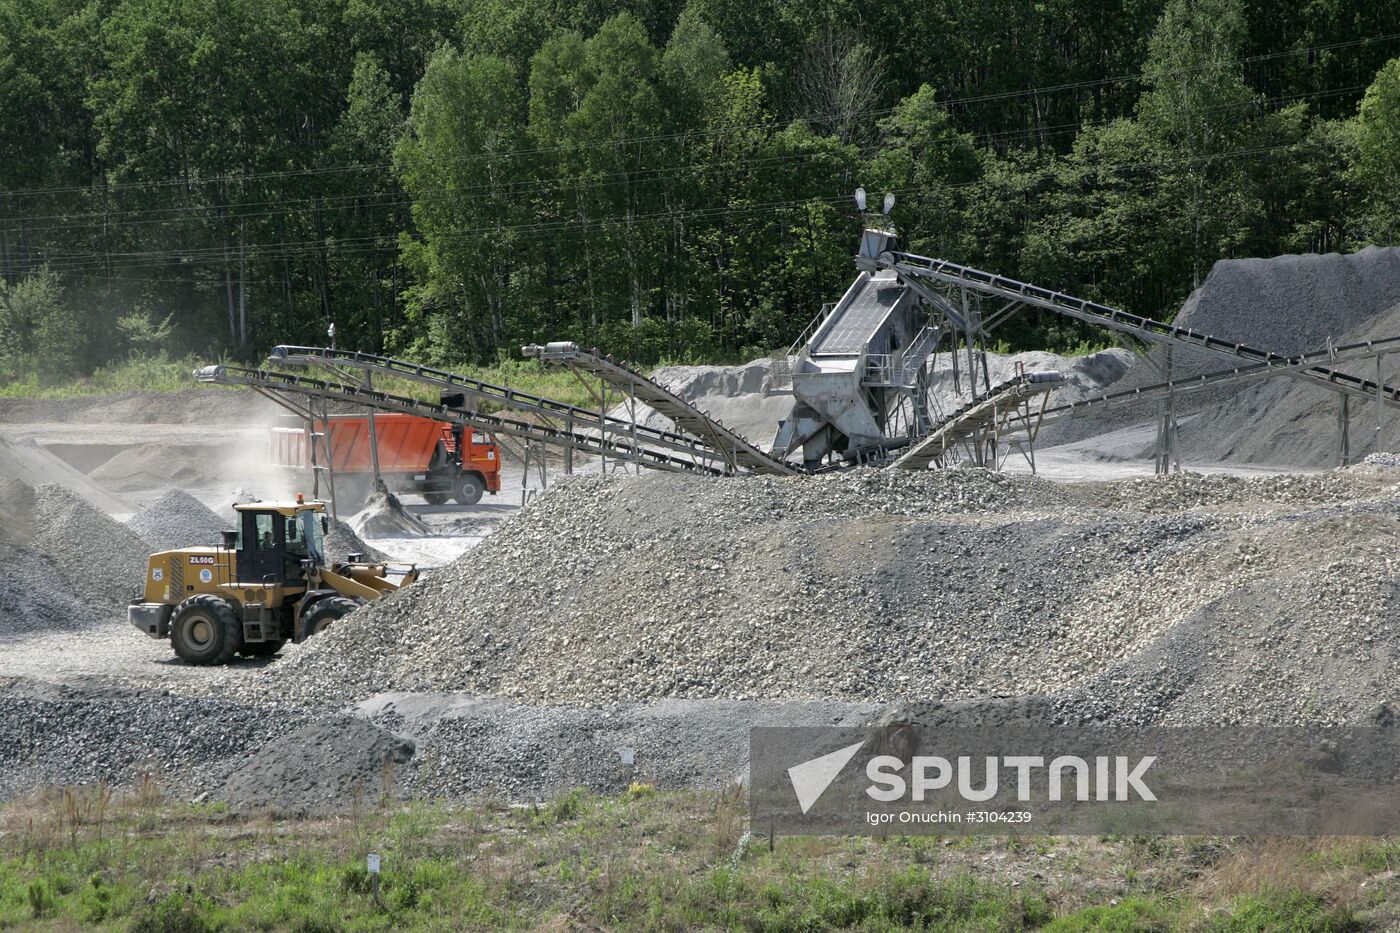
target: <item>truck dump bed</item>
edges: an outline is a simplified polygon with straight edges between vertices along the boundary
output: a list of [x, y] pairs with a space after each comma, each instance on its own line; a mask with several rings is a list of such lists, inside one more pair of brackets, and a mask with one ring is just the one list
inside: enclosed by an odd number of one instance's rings
[[[378, 441], [380, 468], [384, 473], [420, 473], [428, 470], [440, 443], [449, 451], [455, 450], [455, 442], [450, 425], [427, 418], [404, 414], [387, 413], [375, 415], [375, 428]], [[367, 473], [372, 471], [372, 464], [368, 417], [364, 415], [330, 415], [329, 435], [333, 469], [337, 473]], [[310, 467], [309, 439], [304, 424], [292, 418], [272, 428], [272, 460], [275, 465], [297, 468]]]

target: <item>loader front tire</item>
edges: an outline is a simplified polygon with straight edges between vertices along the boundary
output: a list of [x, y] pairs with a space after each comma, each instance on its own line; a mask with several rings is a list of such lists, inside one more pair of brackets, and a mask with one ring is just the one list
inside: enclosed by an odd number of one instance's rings
[[300, 637], [296, 640], [303, 641], [328, 629], [334, 622], [359, 608], [359, 604], [347, 597], [336, 596], [319, 599], [299, 621]]
[[171, 627], [171, 640], [175, 653], [189, 665], [220, 665], [229, 663], [242, 647], [242, 630], [236, 612], [228, 601], [214, 595], [202, 594], [185, 600], [174, 611]]

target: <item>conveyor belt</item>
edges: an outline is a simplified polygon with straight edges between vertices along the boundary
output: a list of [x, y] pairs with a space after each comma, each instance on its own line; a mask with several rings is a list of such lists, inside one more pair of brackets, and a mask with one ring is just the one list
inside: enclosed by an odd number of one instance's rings
[[758, 473], [796, 475], [803, 471], [766, 453], [741, 436], [644, 375], [593, 351], [584, 350], [571, 342], [555, 342], [543, 346], [532, 345], [521, 348], [524, 355], [568, 366], [592, 374], [645, 403], [674, 422], [677, 427], [696, 436], [733, 469], [744, 468]]
[[892, 468], [910, 470], [926, 469], [934, 460], [942, 458], [950, 448], [990, 425], [1009, 410], [1019, 408], [1028, 399], [1050, 391], [1064, 384], [1063, 378], [1038, 380], [1032, 374], [1018, 377], [993, 387], [989, 393], [963, 406], [935, 425], [932, 430], [917, 441], [891, 463]]
[[583, 451], [632, 461], [653, 469], [708, 475], [723, 475], [722, 469], [629, 443], [616, 436], [611, 440], [604, 436], [578, 432], [419, 400], [355, 386], [270, 371], [215, 365], [196, 370], [195, 376], [201, 382], [228, 385], [245, 385], [276, 393], [287, 393], [346, 402], [385, 411], [412, 414], [467, 426], [484, 432], [570, 447]]
[[[886, 253], [875, 264], [893, 269], [903, 276], [934, 280], [1017, 301], [1134, 336], [1144, 341], [1174, 346], [1202, 355], [1230, 357], [1250, 363], [1288, 363], [1288, 357], [1133, 315], [1118, 309], [943, 260], [900, 252]], [[1377, 384], [1315, 363], [1302, 368], [1284, 367], [1280, 373], [1326, 387], [1337, 392], [1364, 398], [1376, 398]], [[1400, 408], [1400, 399], [1390, 387], [1383, 385], [1381, 393], [1385, 404]]]
[[[1171, 395], [1182, 395], [1225, 384], [1244, 384], [1281, 374], [1286, 371], [1308, 368], [1319, 361], [1338, 363], [1374, 358], [1385, 353], [1400, 353], [1400, 336], [1346, 345], [1285, 359], [1239, 367], [1176, 380], [1167, 381], [1133, 389], [1107, 393], [1048, 408], [1029, 417], [1039, 425], [1081, 414], [1087, 411], [1144, 402], [1160, 401]], [[1394, 405], [1400, 401], [1400, 389], [1370, 382], [1372, 389], [1368, 399]], [[1011, 422], [1018, 426], [1026, 419], [1016, 418]]]
[[272, 350], [268, 358], [271, 364], [344, 366], [378, 374], [390, 375], [440, 387], [455, 389], [496, 405], [554, 418], [602, 433], [620, 434], [653, 448], [669, 450], [701, 458], [713, 458], [714, 454], [698, 439], [682, 434], [649, 427], [545, 397], [485, 382], [447, 371], [388, 357], [332, 348], [279, 345]]

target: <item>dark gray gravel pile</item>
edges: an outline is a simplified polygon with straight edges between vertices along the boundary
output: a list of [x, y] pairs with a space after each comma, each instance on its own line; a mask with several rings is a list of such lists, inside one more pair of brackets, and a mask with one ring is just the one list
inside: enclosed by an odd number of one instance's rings
[[310, 717], [295, 710], [283, 710], [272, 716], [266, 708], [223, 700], [178, 697], [151, 691], [78, 689], [16, 680], [0, 688], [0, 797], [36, 786], [100, 782], [129, 783], [147, 771], [187, 800], [217, 785], [236, 762], [274, 737], [284, 735]]
[[[1400, 316], [1390, 310], [1400, 303], [1400, 248], [1369, 247], [1355, 254], [1288, 255], [1264, 259], [1233, 259], [1216, 262], [1205, 282], [1183, 305], [1172, 323], [1201, 333], [1281, 354], [1297, 354], [1363, 339], [1400, 336]], [[1289, 379], [1274, 379], [1248, 386], [1224, 386], [1180, 397], [1176, 406], [1183, 423], [1179, 450], [1187, 459], [1320, 468], [1336, 466], [1336, 395]], [[1075, 441], [1138, 423], [1156, 416], [1156, 405], [1148, 404], [1091, 413], [1046, 427], [1041, 444]], [[1111, 387], [1114, 392], [1162, 382], [1163, 350], [1157, 348]], [[1176, 350], [1171, 364], [1174, 379], [1229, 368], [1231, 359], [1193, 355]], [[1355, 431], [1352, 441], [1354, 457], [1375, 449], [1369, 430]], [[1339, 368], [1373, 378], [1374, 362]], [[1398, 373], [1393, 361], [1385, 377], [1390, 382]]]
[[48, 632], [79, 629], [101, 622], [106, 618], [102, 612], [78, 597], [49, 560], [29, 550], [0, 543], [0, 636], [29, 637]]
[[387, 555], [363, 541], [345, 521], [330, 521], [330, 533], [326, 537], [327, 558], [331, 560], [344, 560], [349, 555], [357, 553], [372, 561], [384, 561], [388, 559]]
[[251, 754], [240, 759], [227, 779], [212, 794], [239, 809], [275, 809], [282, 812], [319, 812], [343, 809], [356, 801], [371, 802], [383, 796], [401, 795], [411, 786], [412, 762], [415, 751], [414, 742], [354, 716], [329, 716], [280, 732]]
[[128, 526], [155, 551], [171, 550], [197, 546], [213, 546], [221, 544], [223, 531], [233, 529], [232, 520], [225, 520], [194, 497], [179, 489], [171, 489], [136, 513], [128, 522]]

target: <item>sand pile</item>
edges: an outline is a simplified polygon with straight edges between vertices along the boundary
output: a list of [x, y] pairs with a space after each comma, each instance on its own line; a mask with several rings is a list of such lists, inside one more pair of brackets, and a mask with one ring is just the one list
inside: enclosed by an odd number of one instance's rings
[[227, 521], [189, 494], [179, 489], [171, 489], [139, 511], [128, 522], [128, 527], [151, 546], [152, 551], [172, 550], [196, 546], [216, 546], [222, 543], [224, 530], [234, 530], [232, 516]]
[[686, 477], [580, 478], [558, 486], [461, 559], [424, 582], [361, 610], [270, 672], [278, 694], [307, 699], [354, 699], [385, 690], [463, 690], [563, 703], [626, 701], [658, 697], [797, 698], [873, 701], [1053, 693], [1131, 668], [1188, 630], [1215, 639], [1211, 676], [1191, 696], [1133, 706], [1151, 720], [1210, 716], [1213, 694], [1272, 720], [1307, 715], [1308, 696], [1327, 695], [1326, 715], [1343, 715], [1370, 701], [1377, 677], [1400, 675], [1400, 640], [1381, 625], [1394, 596], [1393, 555], [1400, 540], [1395, 483], [1378, 467], [1314, 477], [1218, 483], [1177, 477], [1147, 492], [1128, 483], [1070, 487], [974, 471], [922, 475], [870, 471], [792, 480], [759, 478], [718, 482]]
[[349, 527], [359, 535], [384, 536], [409, 535], [422, 535], [431, 533], [431, 529], [419, 518], [406, 510], [398, 498], [391, 493], [376, 491], [368, 497], [363, 508], [347, 520]]
[[[767, 450], [776, 434], [778, 423], [790, 415], [794, 398], [789, 394], [778, 395], [773, 392], [772, 358], [761, 358], [739, 366], [660, 366], [650, 374], [652, 379], [739, 433], [761, 448]], [[640, 401], [635, 407], [635, 417], [638, 424], [664, 430], [674, 430], [673, 422]], [[609, 411], [612, 416], [629, 420], [633, 418], [633, 406], [619, 403]]]
[[153, 443], [134, 446], [120, 452], [90, 472], [88, 476], [105, 487], [119, 491], [146, 490], [166, 486], [189, 487], [215, 485], [222, 476], [221, 466], [228, 462], [228, 452], [216, 447], [171, 445]]
[[[1041, 351], [1029, 351], [1008, 355], [987, 352], [985, 356], [991, 385], [995, 386], [1016, 376], [1019, 370], [1029, 373], [1049, 370], [1058, 371], [1065, 377], [1065, 384], [1050, 392], [1048, 405], [1052, 406], [1102, 394], [1115, 385], [1136, 362], [1134, 354], [1122, 348], [1112, 348], [1081, 356], [1067, 356]], [[930, 395], [935, 418], [945, 416], [966, 404], [968, 399], [965, 359], [958, 359], [961, 393], [955, 392], [951, 357], [946, 352], [936, 357], [930, 380]]]
[[15, 441], [0, 434], [0, 476], [12, 481], [18, 481], [33, 487], [48, 483], [58, 483], [76, 492], [96, 507], [110, 514], [130, 514], [133, 510], [130, 505], [30, 439]]

